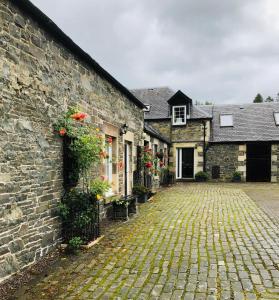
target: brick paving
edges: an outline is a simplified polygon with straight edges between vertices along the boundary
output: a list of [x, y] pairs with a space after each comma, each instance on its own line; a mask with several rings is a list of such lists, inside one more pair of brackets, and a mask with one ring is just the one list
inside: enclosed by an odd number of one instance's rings
[[160, 299], [279, 299], [279, 222], [267, 215], [242, 189], [240, 184], [234, 186], [203, 184], [180, 184], [164, 190], [155, 196], [154, 201], [140, 206], [140, 215], [127, 223], [119, 224], [110, 229], [98, 246], [73, 260], [65, 259], [65, 264], [58, 267], [47, 277], [34, 284], [25, 294], [21, 294], [17, 299]]

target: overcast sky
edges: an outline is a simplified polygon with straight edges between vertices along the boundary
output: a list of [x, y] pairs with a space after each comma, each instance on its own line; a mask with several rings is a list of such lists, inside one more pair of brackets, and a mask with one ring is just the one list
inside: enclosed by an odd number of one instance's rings
[[141, 88], [163, 86], [168, 86], [174, 89], [180, 89], [193, 99], [201, 101], [213, 101], [217, 103], [240, 103], [251, 102], [258, 92], [262, 93], [265, 98], [269, 95], [274, 96], [279, 92], [279, 0], [273, 0], [116, 0], [31, 0], [80, 46], [117, 79], [128, 88]]

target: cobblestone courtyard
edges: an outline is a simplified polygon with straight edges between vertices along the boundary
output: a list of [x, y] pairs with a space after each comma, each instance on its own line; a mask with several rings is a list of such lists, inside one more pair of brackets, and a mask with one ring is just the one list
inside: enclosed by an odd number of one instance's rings
[[140, 206], [140, 215], [127, 223], [118, 224], [107, 231], [105, 238], [96, 247], [72, 260], [66, 259], [45, 278], [34, 284], [32, 288], [21, 294], [20, 299], [214, 299], [279, 299], [279, 222], [265, 213], [254, 201], [249, 198], [240, 185], [181, 184], [164, 190], [156, 195], [152, 202]]

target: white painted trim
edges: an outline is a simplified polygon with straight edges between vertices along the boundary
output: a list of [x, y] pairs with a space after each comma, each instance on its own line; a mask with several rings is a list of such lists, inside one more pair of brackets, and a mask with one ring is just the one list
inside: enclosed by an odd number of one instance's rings
[[[172, 109], [172, 125], [184, 125], [186, 124], [187, 114], [186, 116], [187, 112], [187, 106], [183, 105], [184, 106], [173, 106]], [[175, 112], [174, 114], [175, 108], [184, 108], [184, 118], [185, 122], [175, 122], [174, 120]]]

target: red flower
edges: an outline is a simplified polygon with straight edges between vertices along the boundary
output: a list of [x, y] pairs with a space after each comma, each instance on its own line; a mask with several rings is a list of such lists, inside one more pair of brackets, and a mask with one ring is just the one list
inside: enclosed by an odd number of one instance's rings
[[112, 137], [108, 137], [107, 139], [107, 143], [112, 144], [113, 140], [113, 138]]
[[87, 114], [82, 112], [77, 112], [79, 113], [74, 113], [72, 116], [71, 114], [71, 118], [75, 119], [77, 121], [81, 121], [85, 119], [88, 115]]
[[153, 166], [152, 161], [151, 163], [150, 161], [145, 164], [145, 165], [147, 168], [151, 168]]
[[62, 136], [64, 136], [66, 133], [66, 129], [65, 128], [61, 128], [59, 131], [59, 135]]
[[162, 166], [163, 168], [164, 164], [161, 160], [159, 164], [161, 168]]

